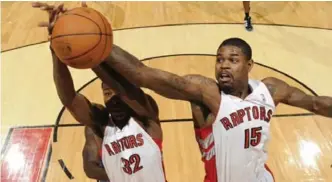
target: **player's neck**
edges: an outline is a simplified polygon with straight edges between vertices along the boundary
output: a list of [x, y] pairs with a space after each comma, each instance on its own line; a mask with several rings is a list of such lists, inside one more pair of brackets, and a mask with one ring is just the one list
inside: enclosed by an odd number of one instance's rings
[[251, 92], [251, 88], [250, 90], [249, 84], [244, 84], [243, 87], [240, 88], [235, 90], [231, 93], [229, 94], [237, 97], [238, 97], [242, 99], [245, 99]]

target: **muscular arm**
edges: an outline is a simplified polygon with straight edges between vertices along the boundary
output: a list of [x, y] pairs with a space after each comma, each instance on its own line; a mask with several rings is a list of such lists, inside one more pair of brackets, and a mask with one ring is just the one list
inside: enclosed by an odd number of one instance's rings
[[87, 99], [82, 95], [75, 92], [73, 81], [69, 70], [68, 67], [59, 60], [53, 51], [51, 51], [52, 52], [53, 68], [53, 76], [58, 96], [60, 99], [63, 105], [66, 107], [76, 120], [83, 124], [90, 126], [94, 124], [93, 123], [91, 117], [91, 110], [90, 105]]
[[99, 164], [101, 161], [100, 156], [99, 158], [98, 152], [101, 147], [101, 139], [97, 137], [89, 127], [85, 127], [85, 137], [86, 141], [83, 150], [83, 164], [84, 170], [86, 174], [89, 178], [100, 180], [109, 180], [107, 175], [105, 171], [106, 170], [99, 166]]
[[112, 55], [106, 59], [106, 63], [110, 66], [117, 71], [132, 83], [140, 87], [144, 87], [153, 90], [162, 95], [166, 97], [174, 99], [187, 100], [197, 100], [201, 101], [202, 97], [200, 85], [192, 83], [189, 79], [184, 78], [174, 74], [157, 69], [151, 68], [146, 66], [134, 56], [119, 47], [114, 45]]
[[291, 86], [286, 83], [285, 82], [275, 78], [269, 77], [270, 78], [265, 78], [263, 81], [269, 90], [276, 104], [276, 105], [281, 102], [282, 103], [297, 107], [299, 107], [315, 113], [324, 116], [328, 117], [332, 117], [332, 97], [322, 96], [312, 96], [305, 93], [299, 89]]

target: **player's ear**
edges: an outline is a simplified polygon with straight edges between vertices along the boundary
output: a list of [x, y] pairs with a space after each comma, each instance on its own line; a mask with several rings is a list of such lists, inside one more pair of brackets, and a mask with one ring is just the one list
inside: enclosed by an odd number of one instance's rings
[[248, 72], [250, 72], [254, 65], [254, 63], [253, 59], [251, 59], [247, 62], [248, 66]]

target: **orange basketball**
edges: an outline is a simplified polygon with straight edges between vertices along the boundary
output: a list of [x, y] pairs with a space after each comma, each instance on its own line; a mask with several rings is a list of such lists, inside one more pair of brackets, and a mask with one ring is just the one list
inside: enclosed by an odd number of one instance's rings
[[83, 69], [91, 68], [95, 67], [103, 61], [106, 57], [110, 55], [112, 48], [113, 40], [112, 27], [103, 15], [94, 9], [84, 7], [80, 7], [71, 10], [61, 15], [55, 23], [51, 37], [51, 46], [55, 53], [62, 62], [74, 68]]

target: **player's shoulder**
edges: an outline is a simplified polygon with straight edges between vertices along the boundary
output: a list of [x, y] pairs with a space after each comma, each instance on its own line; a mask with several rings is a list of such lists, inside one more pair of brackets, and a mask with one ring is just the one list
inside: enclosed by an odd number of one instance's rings
[[285, 82], [277, 78], [273, 77], [267, 77], [263, 79], [260, 81], [266, 85], [281, 85], [285, 84]]
[[267, 87], [270, 92], [274, 93], [278, 90], [281, 91], [286, 89], [289, 88], [289, 85], [284, 81], [274, 77], [267, 77], [263, 79], [262, 78], [262, 83], [264, 83], [266, 87]]

